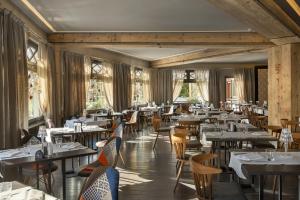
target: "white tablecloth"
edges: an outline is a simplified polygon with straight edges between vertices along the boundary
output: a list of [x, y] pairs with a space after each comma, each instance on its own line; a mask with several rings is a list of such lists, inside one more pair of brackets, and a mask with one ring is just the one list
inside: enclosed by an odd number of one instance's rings
[[268, 164], [273, 165], [278, 165], [282, 164], [289, 165], [300, 165], [300, 153], [298, 152], [287, 152], [289, 153], [281, 152], [274, 152], [274, 156], [275, 160], [273, 161], [268, 161], [267, 156], [268, 152], [233, 152], [232, 151], [230, 160], [229, 167], [233, 168], [236, 173], [240, 178], [245, 179], [246, 179], [245, 175], [243, 173], [241, 168], [243, 164], [262, 165]]
[[12, 184], [13, 186], [13, 182], [3, 182], [1, 183], [0, 184], [0, 199], [3, 200], [54, 200], [58, 199], [54, 197], [47, 194], [42, 191], [35, 189], [29, 186], [22, 187], [17, 189], [13, 189]]

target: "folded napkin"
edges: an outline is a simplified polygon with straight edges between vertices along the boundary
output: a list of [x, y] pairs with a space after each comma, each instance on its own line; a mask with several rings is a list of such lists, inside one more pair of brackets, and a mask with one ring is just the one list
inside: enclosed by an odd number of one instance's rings
[[245, 161], [255, 161], [262, 160], [266, 159], [261, 155], [256, 153], [247, 153], [245, 154], [235, 155], [237, 159]]
[[20, 154], [24, 152], [14, 149], [12, 150], [5, 151], [0, 153], [0, 158], [8, 158], [13, 157], [19, 154]]

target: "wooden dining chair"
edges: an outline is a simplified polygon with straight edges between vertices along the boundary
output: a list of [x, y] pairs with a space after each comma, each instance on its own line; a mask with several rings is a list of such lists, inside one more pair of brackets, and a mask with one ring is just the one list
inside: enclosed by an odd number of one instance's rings
[[176, 126], [175, 129], [175, 133], [179, 133], [187, 135], [189, 139], [186, 140], [186, 148], [189, 149], [196, 149], [201, 150], [201, 149], [203, 146], [198, 137], [197, 138], [196, 140], [191, 140], [190, 134], [188, 129], [186, 127], [182, 126]]
[[179, 122], [179, 126], [183, 127], [188, 130], [188, 135], [190, 138], [191, 140], [191, 137], [196, 137], [198, 141], [199, 139], [200, 141], [200, 121], [196, 121], [182, 120]]
[[78, 176], [83, 177], [89, 177], [91, 173], [92, 173], [94, 169], [100, 166], [110, 166], [115, 167], [117, 163], [121, 144], [121, 138], [119, 137], [110, 137], [104, 147], [102, 149], [99, 155], [97, 160], [85, 166], [79, 171]]
[[153, 118], [152, 120], [152, 124], [154, 129], [154, 133], [156, 133], [156, 137], [153, 147], [154, 150], [159, 136], [159, 135], [163, 133], [168, 133], [169, 138], [171, 147], [172, 150], [172, 145], [171, 132], [171, 128], [169, 126], [163, 127], [161, 125], [161, 120], [162, 122], [161, 118]]
[[289, 120], [285, 118], [284, 119], [280, 119], [281, 124], [282, 128], [288, 128], [287, 125], [287, 124]]
[[174, 106], [172, 105], [169, 110], [169, 112], [165, 113], [162, 114], [162, 118], [164, 121], [165, 122], [171, 121], [171, 117], [173, 116], [174, 112]]
[[203, 154], [195, 155], [190, 157], [190, 165], [193, 176], [197, 194], [198, 199], [205, 200], [209, 200], [213, 199], [218, 200], [244, 200], [246, 199], [243, 194], [239, 186], [235, 183], [222, 182], [218, 182], [214, 181], [214, 176], [223, 173], [221, 169], [212, 166], [214, 158], [217, 158], [217, 155], [208, 153], [209, 154]]
[[126, 133], [128, 133], [128, 129], [129, 129], [129, 133], [133, 134], [131, 135], [135, 134], [135, 136], [137, 136], [138, 116], [138, 111], [134, 111], [129, 121], [125, 122], [124, 124], [124, 128], [126, 131]]
[[119, 173], [115, 168], [111, 167], [100, 166], [95, 169], [90, 176], [86, 181], [83, 186], [79, 195], [79, 196], [78, 200], [109, 200], [107, 199], [114, 200], [118, 200], [119, 181], [120, 177]]

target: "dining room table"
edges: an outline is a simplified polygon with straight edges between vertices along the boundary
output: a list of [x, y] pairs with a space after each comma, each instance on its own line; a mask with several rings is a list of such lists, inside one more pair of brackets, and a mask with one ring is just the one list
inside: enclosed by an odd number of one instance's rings
[[[0, 164], [1, 174], [5, 177], [2, 179], [6, 180], [6, 171], [11, 167], [18, 167], [22, 169], [22, 166], [31, 165], [33, 164], [36, 165], [36, 169], [37, 189], [39, 189], [39, 165], [45, 163], [49, 165], [48, 170], [49, 168], [48, 174], [50, 174], [48, 177], [48, 182], [51, 183], [51, 163], [54, 161], [61, 161], [61, 167], [63, 199], [66, 199], [66, 160], [86, 156], [90, 156], [98, 153], [96, 151], [89, 148], [77, 142], [69, 142], [71, 143], [53, 144], [53, 152], [51, 155], [47, 155], [43, 157], [37, 157], [35, 153], [42, 149], [42, 144], [33, 145], [12, 149], [0, 150]], [[51, 184], [49, 184], [49, 191], [52, 192]], [[19, 170], [20, 176], [19, 174], [20, 179], [21, 177], [22, 170]]]
[[0, 199], [3, 200], [51, 200], [57, 200], [59, 199], [55, 197], [48, 194], [43, 191], [32, 188], [34, 187], [28, 186], [26, 185], [17, 181], [10, 181], [8, 182], [0, 182]]
[[277, 145], [278, 139], [267, 132], [265, 131], [251, 131], [247, 130], [239, 131], [232, 131], [223, 130], [219, 131], [203, 131], [202, 136], [202, 142], [203, 144], [207, 144], [207, 142], [210, 142], [212, 151], [217, 153], [218, 154], [218, 158], [217, 162], [219, 168], [221, 165], [221, 150], [224, 150], [225, 160], [225, 164], [227, 164], [227, 158], [231, 159], [230, 158], [230, 154], [228, 151], [231, 149], [240, 149], [242, 148], [244, 143], [250, 143], [258, 141], [262, 141], [271, 143], [276, 149]]
[[249, 178], [253, 176], [258, 176], [259, 192], [259, 200], [264, 200], [264, 176], [271, 175], [278, 176], [278, 199], [282, 200], [282, 191], [283, 187], [282, 182], [282, 178], [285, 176], [296, 176], [298, 179], [298, 200], [300, 197], [300, 151], [287, 152], [268, 150], [266, 151], [232, 151], [230, 160], [229, 165], [235, 172], [239, 178], [244, 179]]
[[[92, 149], [96, 149], [96, 147], [95, 143], [99, 140], [99, 136], [100, 136], [100, 140], [103, 139], [107, 139], [108, 129], [103, 128], [98, 126], [99, 125], [89, 125], [87, 126], [82, 126], [80, 131], [75, 131], [75, 128], [62, 127], [58, 128], [51, 128], [46, 130], [47, 134], [47, 139], [53, 141], [54, 141], [56, 137], [61, 137], [66, 135], [70, 135], [72, 139], [70, 140], [74, 142], [77, 138], [83, 145], [86, 145]], [[102, 138], [102, 137], [104, 133], [105, 138]], [[96, 139], [96, 141], [93, 140]]]

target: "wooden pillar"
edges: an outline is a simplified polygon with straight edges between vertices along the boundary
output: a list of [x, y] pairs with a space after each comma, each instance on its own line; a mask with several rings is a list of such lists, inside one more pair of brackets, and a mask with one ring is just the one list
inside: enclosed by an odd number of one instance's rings
[[269, 119], [269, 125], [280, 125], [280, 119], [285, 118], [291, 120], [300, 115], [300, 100], [299, 96], [300, 92], [300, 44], [299, 43], [295, 44], [287, 44], [279, 46], [274, 47], [269, 49], [268, 62], [268, 97]]

